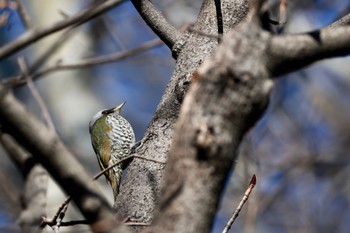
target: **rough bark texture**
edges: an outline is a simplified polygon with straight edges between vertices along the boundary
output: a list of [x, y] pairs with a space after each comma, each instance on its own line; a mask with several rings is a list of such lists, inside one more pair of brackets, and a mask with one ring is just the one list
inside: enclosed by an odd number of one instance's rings
[[[260, 19], [262, 2], [252, 0], [252, 12], [247, 20], [242, 22], [247, 13], [248, 6], [247, 2], [237, 1], [224, 1], [222, 5], [225, 36], [215, 55], [205, 62], [198, 71], [194, 73], [198, 67], [217, 47], [217, 38], [188, 34], [186, 43], [179, 49], [175, 72], [169, 84], [147, 131], [149, 137], [137, 152], [145, 156], [164, 159], [169, 156], [167, 163], [163, 186], [161, 180], [163, 176], [163, 165], [136, 160], [131, 165], [120, 195], [115, 205], [118, 214], [138, 217], [141, 222], [149, 222], [153, 216], [153, 211], [158, 201], [155, 223], [147, 232], [209, 232], [222, 190], [224, 181], [236, 156], [237, 150], [243, 137], [262, 115], [269, 99], [269, 93], [273, 85], [273, 75], [280, 75], [284, 69], [290, 71], [300, 68], [320, 59], [350, 53], [341, 49], [349, 47], [344, 43], [344, 38], [340, 39], [340, 43], [332, 42], [337, 34], [347, 35], [348, 29], [335, 30], [332, 35], [321, 31], [321, 41], [315, 40], [314, 34], [296, 35], [282, 37], [274, 36], [262, 29]], [[195, 31], [214, 35], [218, 33], [214, 1], [204, 1], [195, 27]], [[304, 59], [295, 53], [289, 43], [294, 43], [296, 48], [307, 53], [309, 59]], [[313, 48], [303, 47], [302, 41], [309, 41]], [[178, 112], [186, 94], [181, 113], [178, 117]], [[178, 125], [173, 133], [174, 124], [179, 116]], [[162, 187], [161, 196], [157, 202], [160, 187]], [[327, 42], [323, 35], [329, 35]], [[239, 24], [234, 30], [228, 30]], [[187, 92], [190, 83], [192, 88]], [[172, 143], [170, 153], [168, 147]]]
[[[193, 73], [204, 60], [214, 51], [217, 46], [217, 40], [212, 38], [185, 33], [186, 39], [185, 44], [175, 44], [176, 53], [179, 53], [176, 63], [176, 67], [172, 78], [166, 89], [155, 114], [147, 130], [143, 146], [137, 150], [137, 153], [147, 157], [162, 159], [166, 160], [172, 138], [174, 126], [184, 97], [190, 85]], [[124, 216], [134, 216], [139, 218], [138, 220], [144, 222], [150, 222], [153, 217], [153, 213], [156, 205], [162, 183], [164, 165], [136, 159], [128, 166], [127, 175], [121, 188], [121, 192], [115, 204], [115, 208], [118, 214]], [[247, 1], [238, 0], [234, 1], [223, 1], [224, 31], [233, 27], [243, 20], [248, 11], [248, 5]], [[197, 21], [194, 26], [196, 30], [215, 35], [217, 34], [216, 12], [215, 11], [214, 1], [208, 0], [204, 2]]]
[[268, 101], [269, 94], [272, 84], [269, 73], [261, 62], [265, 60], [266, 45], [269, 38], [268, 34], [260, 30], [254, 23], [250, 25], [243, 25], [237, 30], [230, 32], [219, 47], [213, 58], [206, 61], [195, 76], [195, 79], [185, 99], [175, 132], [166, 170], [164, 187], [158, 209], [158, 217], [155, 228], [150, 231], [158, 232], [209, 232], [216, 210], [225, 179], [236, 157], [236, 151], [244, 135], [262, 114]]

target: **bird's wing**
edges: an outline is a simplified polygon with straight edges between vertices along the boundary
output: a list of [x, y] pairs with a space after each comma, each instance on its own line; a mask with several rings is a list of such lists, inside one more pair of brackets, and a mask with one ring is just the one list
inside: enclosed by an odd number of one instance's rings
[[100, 146], [99, 155], [101, 156], [97, 156], [98, 158], [99, 163], [102, 170], [108, 167], [111, 154], [111, 149], [109, 141], [107, 137], [105, 137], [102, 141], [101, 148]]

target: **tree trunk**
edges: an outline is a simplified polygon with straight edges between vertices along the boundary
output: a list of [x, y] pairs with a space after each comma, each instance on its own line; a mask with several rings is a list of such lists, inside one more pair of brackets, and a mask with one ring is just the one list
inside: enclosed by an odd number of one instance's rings
[[[167, 87], [154, 116], [148, 127], [144, 137], [145, 141], [142, 147], [137, 149], [137, 153], [147, 157], [166, 160], [173, 135], [174, 125], [177, 120], [181, 105], [192, 81], [193, 74], [196, 70], [215, 50], [218, 44], [218, 38], [198, 35], [194, 33], [186, 33], [185, 41], [179, 41], [173, 48], [173, 52], [177, 53], [176, 64], [175, 70], [170, 82]], [[138, 221], [147, 222], [151, 221], [160, 191], [164, 169], [164, 165], [138, 159], [134, 159], [128, 168], [127, 175], [121, 188], [121, 191], [115, 204], [115, 208], [118, 214], [127, 217], [129, 216], [138, 217]], [[223, 28], [225, 32], [239, 24], [245, 18], [248, 11], [248, 1], [244, 0], [236, 0], [234, 1], [222, 1]], [[218, 36], [218, 31], [215, 6], [214, 1], [206, 0], [203, 4], [196, 22], [193, 27], [195, 31], [203, 32], [210, 35]]]

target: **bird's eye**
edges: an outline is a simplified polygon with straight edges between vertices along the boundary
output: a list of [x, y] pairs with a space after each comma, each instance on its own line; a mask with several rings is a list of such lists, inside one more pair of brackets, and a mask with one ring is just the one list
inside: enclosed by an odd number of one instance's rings
[[104, 115], [113, 113], [114, 112], [114, 108], [110, 108], [112, 109], [107, 109], [102, 111], [101, 113]]
[[102, 113], [102, 115], [106, 115], [112, 113], [113, 113], [112, 109], [106, 109], [108, 110], [103, 110]]

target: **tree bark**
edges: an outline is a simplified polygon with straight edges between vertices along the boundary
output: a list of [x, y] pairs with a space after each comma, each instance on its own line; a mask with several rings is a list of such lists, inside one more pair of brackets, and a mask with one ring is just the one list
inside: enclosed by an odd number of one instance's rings
[[[172, 50], [176, 61], [176, 68], [144, 137], [142, 145], [136, 149], [136, 153], [146, 157], [163, 160], [168, 159], [166, 167], [162, 164], [135, 158], [128, 169], [126, 178], [122, 185], [120, 194], [114, 206], [118, 215], [128, 217], [137, 217], [140, 222], [150, 222], [154, 219], [154, 224], [145, 230], [149, 232], [209, 232], [218, 205], [224, 182], [237, 155], [238, 148], [245, 134], [261, 117], [267, 105], [274, 77], [306, 66], [320, 59], [349, 54], [350, 50], [348, 39], [350, 32], [349, 27], [337, 28], [328, 28], [308, 34], [277, 36], [271, 34], [261, 28], [260, 14], [262, 1], [252, 0], [249, 16], [248, 0], [220, 1], [204, 0], [192, 33], [181, 33], [166, 23], [164, 17], [159, 20], [146, 12], [159, 16], [149, 1], [132, 1], [152, 28]], [[88, 221], [93, 222], [93, 231], [106, 231], [110, 230], [113, 216], [111, 210], [82, 167], [63, 144], [55, 133], [50, 131], [31, 114], [25, 108], [19, 101], [0, 84], [0, 122], [3, 130], [10, 134], [41, 163], [72, 197]], [[16, 46], [4, 51], [0, 57], [10, 54], [51, 32], [50, 30], [29, 33], [30, 40], [24, 41], [22, 37]], [[128, 232], [123, 228], [117, 228], [115, 232]], [[348, 16], [340, 24], [349, 24]], [[224, 38], [216, 36], [223, 31]], [[222, 23], [217, 21], [218, 14], [222, 19]], [[218, 5], [221, 4], [221, 14]]]
[[[344, 38], [338, 43], [332, 40], [341, 35], [347, 35], [349, 28], [321, 31], [321, 41], [316, 41], [312, 34], [281, 36], [275, 36], [262, 29], [263, 1], [251, 1], [250, 15], [244, 22], [248, 9], [248, 3], [244, 1], [222, 1], [224, 30], [226, 34], [218, 48], [217, 40], [211, 36], [187, 35], [187, 41], [180, 50], [176, 63], [176, 69], [147, 131], [144, 145], [136, 152], [145, 156], [161, 159], [168, 158], [163, 179], [163, 165], [136, 160], [131, 164], [121, 193], [115, 205], [118, 214], [139, 217], [139, 221], [150, 222], [157, 202], [157, 209], [154, 225], [145, 231], [150, 232], [209, 232], [214, 217], [225, 180], [237, 155], [238, 148], [245, 134], [261, 117], [267, 105], [274, 76], [297, 69], [323, 58], [338, 56], [349, 53]], [[214, 1], [204, 1], [194, 29], [202, 34], [217, 35], [218, 31]], [[298, 38], [304, 38], [312, 47], [307, 50], [308, 59], [295, 55], [288, 43], [294, 43], [297, 49], [304, 47]], [[210, 59], [206, 60], [215, 49], [217, 51]], [[232, 9], [236, 10], [232, 16]], [[177, 128], [173, 127], [177, 121]], [[160, 186], [162, 190], [159, 197]]]
[[[144, 156], [159, 159], [166, 159], [168, 154], [170, 145], [173, 135], [174, 125], [177, 119], [181, 105], [192, 81], [192, 76], [195, 71], [213, 52], [217, 48], [218, 40], [214, 38], [186, 33], [186, 39], [184, 44], [177, 44], [173, 47], [178, 55], [176, 62], [176, 67], [170, 82], [167, 87], [144, 137], [144, 143], [136, 152]], [[135, 159], [128, 167], [126, 177], [121, 187], [121, 191], [115, 204], [115, 208], [118, 214], [126, 217], [131, 216], [138, 217], [138, 221], [149, 222], [153, 219], [154, 210], [156, 206], [160, 191], [164, 169], [164, 165], [137, 159]], [[248, 1], [237, 0], [233, 1], [222, 1], [224, 32], [234, 27], [238, 24], [245, 18], [248, 11]], [[198, 31], [213, 35], [217, 35], [218, 31], [217, 26], [216, 13], [214, 1], [208, 0], [204, 1], [197, 20], [193, 28]]]
[[267, 104], [272, 84], [270, 73], [264, 66], [266, 48], [269, 35], [263, 31], [254, 23], [245, 23], [236, 30], [229, 32], [213, 57], [205, 62], [198, 71], [184, 102], [175, 131], [165, 173], [165, 180], [159, 205], [155, 227], [149, 232], [209, 232], [214, 218], [224, 185], [225, 180], [236, 158], [238, 149], [243, 137], [262, 115]]

